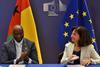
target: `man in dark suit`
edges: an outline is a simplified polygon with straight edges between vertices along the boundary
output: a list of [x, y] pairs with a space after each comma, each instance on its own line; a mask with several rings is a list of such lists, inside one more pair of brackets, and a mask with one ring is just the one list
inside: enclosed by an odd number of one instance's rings
[[35, 45], [34, 43], [24, 38], [24, 32], [22, 26], [18, 25], [16, 25], [15, 27], [14, 25], [13, 32], [13, 39], [9, 42], [5, 42], [2, 46], [1, 48], [0, 46], [1, 50], [1, 54], [0, 58], [1, 58], [0, 62], [3, 64], [25, 64], [30, 63], [37, 64], [38, 63], [37, 54], [36, 50]]

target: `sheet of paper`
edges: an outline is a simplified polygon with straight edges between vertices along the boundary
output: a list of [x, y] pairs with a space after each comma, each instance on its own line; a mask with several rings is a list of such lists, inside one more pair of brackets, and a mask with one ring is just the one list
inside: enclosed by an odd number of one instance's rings
[[80, 65], [67, 65], [67, 67], [84, 67], [86, 66]]
[[9, 67], [25, 67], [25, 65], [9, 65]]

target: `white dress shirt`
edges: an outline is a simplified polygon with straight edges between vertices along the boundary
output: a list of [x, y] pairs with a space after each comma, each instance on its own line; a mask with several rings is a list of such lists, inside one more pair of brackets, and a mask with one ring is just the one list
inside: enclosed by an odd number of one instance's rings
[[[16, 50], [16, 59], [14, 60], [14, 64], [16, 64], [16, 60], [19, 58], [20, 58], [22, 51], [22, 47], [23, 39], [19, 42], [18, 43], [15, 39], [14, 42], [15, 40]], [[30, 58], [29, 59], [28, 63], [31, 63], [32, 61]], [[20, 63], [19, 61], [19, 64], [23, 64], [24, 62], [25, 61], [21, 61]]]

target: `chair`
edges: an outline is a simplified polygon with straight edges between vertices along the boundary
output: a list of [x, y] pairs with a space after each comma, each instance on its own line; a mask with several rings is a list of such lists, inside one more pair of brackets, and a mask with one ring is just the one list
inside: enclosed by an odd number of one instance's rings
[[58, 54], [58, 64], [60, 64], [61, 58], [62, 60], [63, 52], [62, 52]]

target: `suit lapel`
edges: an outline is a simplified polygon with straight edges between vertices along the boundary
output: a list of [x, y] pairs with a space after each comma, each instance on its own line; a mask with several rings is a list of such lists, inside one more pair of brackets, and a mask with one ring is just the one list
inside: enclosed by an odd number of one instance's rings
[[26, 42], [26, 41], [27, 40], [23, 39], [22, 47], [22, 51], [26, 50], [24, 49], [29, 47], [27, 45]]
[[29, 48], [26, 40], [24, 38], [23, 40], [22, 47], [22, 51], [27, 51], [29, 54], [30, 49]]
[[24, 50], [24, 43], [25, 43], [23, 38], [22, 49], [22, 53]]
[[16, 45], [13, 39], [10, 44], [12, 48], [11, 48], [13, 53], [15, 54], [13, 54], [16, 58]]

